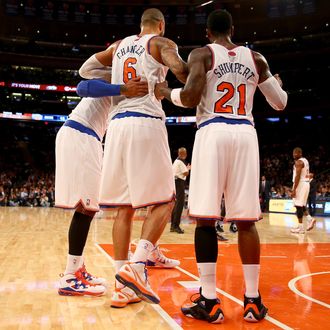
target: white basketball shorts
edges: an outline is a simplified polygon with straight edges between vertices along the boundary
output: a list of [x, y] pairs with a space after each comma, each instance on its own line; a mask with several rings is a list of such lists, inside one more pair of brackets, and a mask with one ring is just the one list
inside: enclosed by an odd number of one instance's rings
[[219, 219], [220, 215], [222, 195], [224, 194], [226, 212], [225, 221], [257, 221], [261, 218], [261, 214], [259, 200], [259, 159], [258, 142], [256, 132], [252, 125], [241, 124], [211, 123], [197, 130], [193, 151], [191, 169], [191, 174], [189, 194], [189, 213], [191, 217], [210, 219]]
[[76, 208], [80, 202], [86, 209], [92, 211], [99, 211], [99, 193], [101, 174], [103, 152], [101, 143], [95, 137], [79, 131], [70, 127], [64, 126], [59, 131], [56, 138], [56, 162], [55, 185], [55, 206], [63, 208]]
[[136, 208], [165, 203], [173, 200], [175, 193], [175, 187], [167, 133], [165, 125], [163, 121], [155, 118], [135, 117], [127, 117], [111, 120], [108, 127], [105, 144], [100, 194], [100, 205], [105, 206], [117, 206], [128, 205]]
[[299, 207], [306, 206], [308, 198], [310, 187], [310, 186], [309, 182], [306, 182], [300, 181], [297, 187], [296, 192], [296, 196], [293, 200], [295, 206], [301, 206]]

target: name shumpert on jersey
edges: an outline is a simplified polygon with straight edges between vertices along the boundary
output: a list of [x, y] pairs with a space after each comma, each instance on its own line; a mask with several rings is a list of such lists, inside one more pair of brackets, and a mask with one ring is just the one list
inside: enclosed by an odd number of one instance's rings
[[145, 52], [145, 48], [141, 45], [129, 45], [127, 46], [122, 48], [118, 50], [117, 49], [116, 55], [118, 58], [119, 59], [120, 59], [127, 54], [136, 54], [139, 56], [140, 56]]
[[227, 62], [217, 66], [213, 71], [214, 74], [219, 78], [228, 73], [239, 74], [243, 76], [248, 80], [253, 77], [255, 77], [255, 75], [253, 71], [248, 67], [243, 64], [236, 62]]

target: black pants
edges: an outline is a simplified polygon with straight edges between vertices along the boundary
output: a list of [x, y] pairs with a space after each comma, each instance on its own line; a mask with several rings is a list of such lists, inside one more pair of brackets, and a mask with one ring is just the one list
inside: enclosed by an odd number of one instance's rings
[[315, 215], [316, 207], [316, 196], [309, 196], [308, 198], [308, 202], [309, 212], [311, 216], [314, 216]]
[[175, 180], [176, 194], [176, 200], [175, 205], [172, 212], [171, 221], [171, 228], [175, 228], [179, 227], [185, 199], [185, 180], [179, 179], [179, 178]]

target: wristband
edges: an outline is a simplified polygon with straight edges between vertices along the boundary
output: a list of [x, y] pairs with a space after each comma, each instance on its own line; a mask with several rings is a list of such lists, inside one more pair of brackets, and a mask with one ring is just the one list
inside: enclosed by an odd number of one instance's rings
[[180, 95], [182, 88], [175, 88], [177, 89], [172, 89], [171, 94], [171, 99], [172, 103], [178, 106], [183, 107], [187, 107], [183, 105], [181, 100]]

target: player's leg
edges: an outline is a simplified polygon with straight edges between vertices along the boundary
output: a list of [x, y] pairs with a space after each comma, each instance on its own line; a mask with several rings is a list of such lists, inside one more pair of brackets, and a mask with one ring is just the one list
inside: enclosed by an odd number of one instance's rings
[[[97, 210], [99, 209], [98, 204], [99, 184], [101, 171], [102, 151], [101, 143], [95, 138], [83, 133], [68, 127], [62, 127], [59, 132], [56, 139], [56, 164], [55, 195], [56, 206], [67, 208], [75, 208], [75, 212], [71, 221], [68, 233], [68, 239], [69, 249], [67, 259], [67, 265], [60, 282], [59, 294], [68, 295], [99, 295], [105, 292], [105, 280], [91, 275], [86, 270], [83, 259], [83, 252], [86, 242], [91, 222]], [[80, 164], [84, 164], [83, 168]]]
[[[135, 211], [131, 206], [123, 206], [118, 208], [118, 211], [114, 223], [112, 233], [114, 249], [114, 254], [115, 272], [117, 273], [122, 266], [128, 263], [128, 253], [131, 234], [132, 226], [132, 221]], [[122, 308], [132, 303], [136, 303], [141, 301], [132, 290], [125, 286], [121, 283], [115, 279], [115, 287], [112, 293], [111, 302], [111, 307], [118, 308]]]
[[[150, 205], [150, 211], [144, 222], [141, 234], [141, 238], [138, 243], [129, 264], [124, 265], [116, 275], [116, 278], [122, 283], [130, 287], [141, 298], [150, 303], [159, 303], [159, 298], [155, 292], [151, 289], [147, 277], [147, 272], [145, 268], [148, 256], [154, 249], [169, 219], [173, 208], [174, 186], [174, 182], [171, 159], [168, 145], [166, 128], [162, 122], [158, 119], [134, 118], [125, 118], [125, 124], [127, 128], [127, 138], [130, 142], [127, 150], [126, 159], [127, 177], [129, 188], [129, 192], [133, 207], [137, 208]], [[143, 170], [136, 175], [136, 168]], [[138, 131], [136, 127], [142, 127]]]
[[228, 169], [227, 184], [225, 191], [226, 211], [226, 219], [230, 221], [235, 221], [238, 229], [238, 246], [242, 264], [245, 284], [244, 307], [244, 319], [249, 322], [257, 322], [265, 317], [268, 309], [262, 304], [259, 292], [260, 250], [260, 245], [258, 233], [256, 228], [254, 222], [259, 220], [261, 213], [259, 199], [259, 155], [257, 137], [253, 127], [246, 125], [237, 125], [235, 130], [238, 134], [235, 139], [235, 143], [231, 151], [231, 165]]
[[313, 229], [316, 223], [316, 219], [312, 217], [308, 211], [306, 206], [303, 206], [303, 211], [305, 218], [306, 216], [307, 222], [306, 231], [309, 231]]
[[199, 130], [196, 135], [192, 157], [192, 167], [190, 183], [189, 202], [189, 208], [190, 216], [196, 217], [197, 222], [194, 239], [196, 260], [200, 278], [201, 286], [199, 294], [195, 300], [191, 303], [184, 305], [181, 309], [184, 315], [212, 323], [222, 323], [224, 320], [224, 315], [220, 306], [220, 301], [217, 297], [216, 288], [216, 266], [218, 251], [217, 235], [215, 225], [215, 220], [220, 219], [220, 213], [226, 169], [225, 153], [223, 149], [226, 143], [220, 143], [220, 140], [225, 141], [227, 137], [221, 131], [222, 127], [216, 125], [212, 129], [211, 125]]

